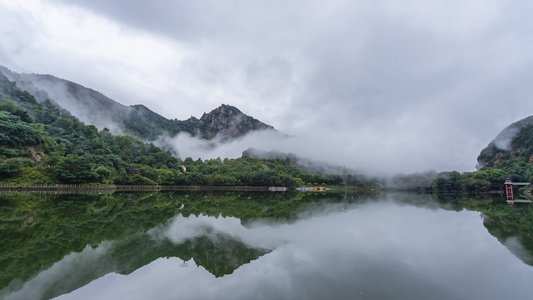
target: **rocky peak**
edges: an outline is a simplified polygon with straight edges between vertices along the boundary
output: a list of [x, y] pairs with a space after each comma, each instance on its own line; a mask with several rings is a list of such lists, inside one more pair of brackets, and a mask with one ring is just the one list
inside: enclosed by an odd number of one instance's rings
[[230, 138], [236, 138], [242, 136], [251, 131], [264, 130], [275, 130], [272, 126], [266, 124], [243, 113], [235, 107], [224, 104], [223, 103], [221, 106], [208, 113], [204, 113], [198, 121], [198, 129], [201, 137], [207, 139], [211, 139], [221, 133], [221, 140], [226, 140]]

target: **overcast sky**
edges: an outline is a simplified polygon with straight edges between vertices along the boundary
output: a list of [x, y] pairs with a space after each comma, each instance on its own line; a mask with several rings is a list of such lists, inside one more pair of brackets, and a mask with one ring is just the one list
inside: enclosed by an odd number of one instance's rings
[[0, 64], [16, 72], [49, 74], [75, 82], [96, 90], [125, 105], [142, 104], [168, 118], [186, 119], [192, 115], [198, 117], [223, 103], [235, 106], [245, 113], [297, 138], [298, 142], [286, 143], [281, 149], [316, 159], [338, 163], [368, 171], [391, 172], [411, 172], [429, 170], [474, 171], [477, 154], [506, 126], [533, 113], [533, 33], [533, 1], [475, 0], [410, 0], [248, 1], [213, 1], [49, 0], [0, 0]]

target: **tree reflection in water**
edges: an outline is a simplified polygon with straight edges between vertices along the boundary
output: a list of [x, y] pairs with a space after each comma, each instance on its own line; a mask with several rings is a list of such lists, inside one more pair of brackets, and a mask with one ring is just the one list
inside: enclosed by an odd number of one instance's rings
[[36, 296], [45, 299], [67, 293], [109, 273], [128, 274], [160, 258], [179, 258], [183, 267], [194, 261], [194, 265], [203, 268], [217, 278], [232, 273], [240, 267], [270, 252], [272, 248], [253, 247], [226, 233], [207, 230], [178, 241], [154, 233], [179, 216], [183, 218], [197, 216], [234, 217], [240, 220], [241, 226], [247, 226], [252, 220], [269, 219], [290, 223], [298, 219], [298, 213], [305, 207], [316, 207], [306, 210], [308, 214], [334, 203], [338, 204], [335, 208], [342, 210], [343, 205], [356, 205], [378, 201], [394, 201], [418, 207], [459, 211], [464, 209], [482, 212], [484, 216], [484, 225], [490, 233], [525, 263], [533, 266], [533, 205], [517, 205], [509, 208], [502, 199], [485, 196], [479, 197], [446, 197], [430, 195], [404, 195], [384, 196], [353, 194], [265, 193], [207, 192], [154, 192], [148, 193], [128, 193], [84, 195], [40, 195], [28, 193], [0, 195], [1, 237], [2, 243], [0, 264], [5, 267], [0, 278], [0, 296], [5, 296], [29, 283], [36, 287], [43, 277], [49, 278]]

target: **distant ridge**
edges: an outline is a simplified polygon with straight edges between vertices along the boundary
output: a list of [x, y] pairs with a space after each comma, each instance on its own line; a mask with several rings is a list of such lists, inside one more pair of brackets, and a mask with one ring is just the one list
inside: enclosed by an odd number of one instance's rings
[[0, 65], [0, 70], [10, 81], [14, 81], [18, 87], [29, 92], [39, 101], [50, 100], [68, 111], [82, 122], [95, 126], [100, 129], [107, 128], [116, 134], [128, 134], [142, 139], [146, 141], [153, 141], [162, 136], [174, 136], [180, 133], [185, 132], [200, 138], [210, 140], [218, 136], [221, 141], [229, 141], [243, 136], [252, 131], [269, 130], [277, 131], [273, 127], [243, 113], [235, 107], [224, 104], [208, 113], [204, 113], [200, 119], [192, 117], [184, 121], [168, 119], [152, 111], [144, 105], [138, 105], [126, 106], [106, 96], [99, 92], [76, 83], [50, 75], [28, 74], [16, 73]]

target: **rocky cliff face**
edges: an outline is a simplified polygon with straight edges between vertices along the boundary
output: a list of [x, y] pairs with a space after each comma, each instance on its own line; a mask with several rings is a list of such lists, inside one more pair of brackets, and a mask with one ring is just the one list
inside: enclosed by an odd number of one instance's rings
[[200, 119], [189, 119], [194, 124], [202, 138], [211, 139], [219, 135], [222, 140], [226, 140], [243, 136], [251, 131], [268, 130], [274, 130], [273, 127], [242, 113], [240, 110], [230, 105], [222, 104], [221, 106], [208, 113], [204, 113]]

